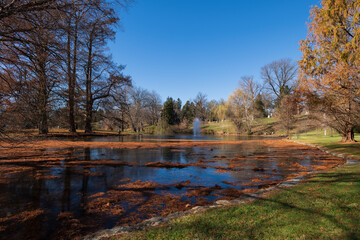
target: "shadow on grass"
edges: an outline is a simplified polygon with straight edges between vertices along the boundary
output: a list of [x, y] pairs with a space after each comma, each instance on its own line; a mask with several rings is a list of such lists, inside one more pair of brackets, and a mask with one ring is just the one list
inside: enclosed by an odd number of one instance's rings
[[330, 150], [331, 150], [347, 154], [355, 155], [356, 157], [360, 158], [360, 144], [356, 143], [327, 143], [322, 145], [326, 147]]

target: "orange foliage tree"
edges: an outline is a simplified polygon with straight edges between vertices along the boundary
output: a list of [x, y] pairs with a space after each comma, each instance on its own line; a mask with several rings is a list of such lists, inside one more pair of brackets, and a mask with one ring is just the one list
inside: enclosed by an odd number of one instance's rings
[[314, 6], [311, 11], [308, 35], [306, 39], [300, 42], [300, 49], [303, 55], [299, 63], [300, 76], [299, 85], [300, 89], [308, 99], [309, 105], [317, 111], [326, 114], [327, 124], [342, 134], [342, 142], [350, 142], [354, 141], [354, 127], [359, 124], [360, 68], [360, 0], [322, 0], [320, 7]]

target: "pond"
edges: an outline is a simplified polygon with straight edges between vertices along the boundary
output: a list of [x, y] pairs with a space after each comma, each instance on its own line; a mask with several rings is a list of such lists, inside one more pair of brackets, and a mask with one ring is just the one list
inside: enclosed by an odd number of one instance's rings
[[[305, 174], [313, 170], [324, 169], [338, 165], [343, 160], [325, 154], [316, 149], [280, 140], [260, 137], [255, 138], [192, 136], [129, 136], [125, 137], [99, 137], [76, 140], [70, 139], [61, 139], [52, 146], [41, 143], [37, 147], [13, 149], [7, 153], [3, 151], [0, 157], [0, 239], [72, 239], [105, 228], [110, 228], [116, 225], [132, 225], [149, 218], [186, 210], [198, 205], [207, 205], [219, 199], [234, 199], [245, 193], [255, 192], [259, 189], [275, 185], [286, 179]], [[58, 144], [66, 142], [66, 147]]]

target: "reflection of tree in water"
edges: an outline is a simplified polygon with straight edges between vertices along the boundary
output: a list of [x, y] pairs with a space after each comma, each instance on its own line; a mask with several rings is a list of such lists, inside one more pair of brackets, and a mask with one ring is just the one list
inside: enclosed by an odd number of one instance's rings
[[171, 148], [161, 148], [159, 152], [160, 152], [160, 157], [158, 161], [165, 161], [175, 163], [183, 163], [181, 156], [181, 152], [179, 152], [179, 149]]
[[[87, 205], [88, 189], [88, 185], [89, 177], [88, 172], [90, 172], [90, 168], [86, 166], [83, 166], [82, 186], [80, 192], [81, 190], [81, 199], [80, 201], [82, 206], [81, 210], [82, 208], [81, 214], [84, 214], [83, 210]], [[86, 148], [84, 149], [85, 157], [85, 161], [91, 161], [91, 154], [90, 148]]]
[[70, 147], [67, 155], [64, 161], [65, 163], [65, 167], [63, 177], [64, 175], [63, 192], [61, 200], [61, 211], [70, 211], [71, 203], [71, 182], [72, 170], [70, 166], [66, 164], [66, 161], [70, 160], [68, 159], [73, 159], [75, 149]]
[[[42, 209], [46, 206], [47, 208], [47, 203], [43, 196], [45, 194], [49, 194], [49, 189], [47, 188], [45, 180], [42, 178], [44, 174], [41, 168], [34, 168], [34, 169], [12, 175], [9, 183], [4, 184], [0, 184], [1, 197], [0, 200], [0, 218], [3, 218], [7, 227], [5, 232], [0, 233], [1, 238], [8, 239], [13, 239], [15, 235], [17, 239], [21, 239], [32, 238], [44, 236], [42, 231], [48, 226], [44, 225]], [[36, 212], [36, 210], [40, 211], [40, 215], [31, 218], [31, 214]], [[30, 216], [30, 220], [21, 220], [25, 217]], [[17, 166], [19, 167], [28, 166], [24, 162], [23, 166]]]
[[[159, 159], [160, 151], [150, 151], [147, 149], [104, 149], [92, 149], [89, 155], [91, 159], [89, 160], [95, 160], [112, 159], [116, 161], [123, 162], [134, 162], [141, 166], [148, 162], [154, 161], [154, 159]], [[141, 179], [155, 174], [156, 169], [150, 169], [145, 167], [131, 166], [123, 166], [107, 166], [97, 167], [93, 169], [96, 171], [101, 171], [102, 173], [101, 177], [103, 178], [103, 189], [107, 190], [118, 184], [119, 180], [126, 178], [129, 178], [133, 180]], [[91, 178], [91, 180], [95, 180], [96, 176]], [[99, 184], [98, 182], [95, 184]]]
[[[46, 209], [45, 215], [35, 219], [36, 227], [22, 223], [17, 227], [24, 229], [19, 236], [28, 232], [42, 232], [45, 236], [54, 229], [58, 230], [63, 227], [57, 219], [60, 212], [72, 212], [76, 218], [84, 224], [96, 217], [101, 218], [96, 226], [111, 226], [113, 220], [104, 216], [89, 215], [88, 210], [91, 204], [89, 196], [101, 192], [106, 192], [110, 190], [116, 190], [121, 180], [129, 178], [133, 182], [140, 180], [166, 184], [190, 180], [192, 185], [201, 185], [207, 187], [212, 187], [217, 184], [224, 188], [232, 187], [237, 188], [242, 188], [241, 183], [261, 176], [265, 174], [277, 176], [281, 175], [285, 176], [296, 171], [296, 167], [280, 164], [292, 162], [308, 165], [314, 164], [314, 158], [318, 158], [309, 150], [286, 149], [281, 146], [269, 146], [260, 142], [249, 142], [244, 144], [232, 145], [221, 145], [209, 147], [175, 148], [131, 149], [70, 148], [67, 153], [57, 166], [52, 165], [48, 168], [43, 165], [32, 170], [16, 174], [12, 177], [10, 182], [6, 184], [0, 184], [1, 195], [0, 200], [0, 217], [6, 217], [7, 212], [14, 214], [18, 213], [18, 209], [25, 210]], [[183, 168], [159, 168], [145, 167], [146, 162], [166, 161], [174, 163], [192, 163], [200, 161], [216, 161], [205, 163], [212, 167], [222, 166], [226, 168], [238, 154], [239, 160], [233, 161], [239, 166], [234, 165], [235, 171], [222, 171], [217, 172], [217, 168], [191, 166]], [[102, 165], [101, 160], [113, 160], [117, 162], [134, 162], [138, 164], [133, 166], [121, 165]], [[190, 190], [185, 187], [179, 189], [172, 187], [169, 191], [160, 193], [165, 194], [171, 193], [183, 194]], [[148, 196], [143, 196], [145, 202], [163, 190], [158, 189], [154, 192], [150, 191]], [[46, 178], [47, 170], [60, 178]], [[223, 181], [240, 183], [235, 186], [226, 185]], [[264, 171], [253, 171], [254, 167], [268, 169]], [[277, 172], [272, 172], [273, 168]]]

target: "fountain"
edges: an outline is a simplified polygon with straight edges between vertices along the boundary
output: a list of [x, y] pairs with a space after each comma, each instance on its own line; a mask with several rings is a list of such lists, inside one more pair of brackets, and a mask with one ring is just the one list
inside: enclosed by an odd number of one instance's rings
[[193, 135], [195, 136], [199, 136], [200, 134], [201, 127], [201, 123], [199, 119], [197, 117], [194, 121], [193, 126]]

